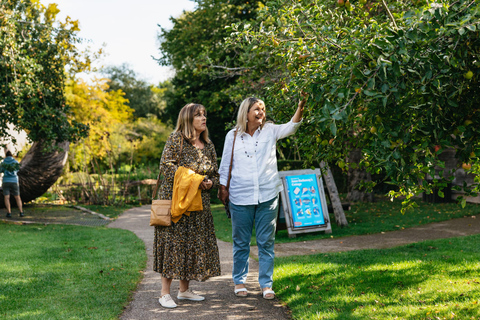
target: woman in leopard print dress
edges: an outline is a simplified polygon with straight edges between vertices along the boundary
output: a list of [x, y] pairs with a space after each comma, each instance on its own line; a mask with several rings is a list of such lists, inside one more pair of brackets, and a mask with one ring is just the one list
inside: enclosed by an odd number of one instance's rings
[[220, 267], [219, 256], [210, 204], [210, 189], [218, 186], [219, 180], [216, 152], [213, 144], [208, 137], [208, 131], [206, 125], [206, 113], [204, 105], [190, 103], [181, 109], [175, 131], [169, 136], [162, 154], [160, 165], [160, 172], [164, 174], [164, 178], [161, 182], [158, 194], [158, 199], [167, 200], [172, 199], [173, 187], [175, 172], [180, 165], [192, 170], [196, 173], [207, 176], [200, 186], [203, 211], [191, 212], [189, 216], [183, 214], [178, 222], [166, 227], [162, 226], [155, 227], [154, 250], [154, 271], [160, 273], [162, 278], [162, 289], [159, 301], [163, 307], [172, 308], [177, 306], [170, 295], [170, 287], [173, 279], [178, 279], [180, 286], [177, 298], [196, 301], [205, 299], [189, 290], [189, 280], [204, 281], [211, 277], [220, 276]]

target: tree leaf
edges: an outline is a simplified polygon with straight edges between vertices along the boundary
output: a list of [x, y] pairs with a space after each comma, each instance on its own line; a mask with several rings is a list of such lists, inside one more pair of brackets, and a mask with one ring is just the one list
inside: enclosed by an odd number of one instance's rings
[[475, 30], [476, 32], [476, 26], [473, 24], [471, 25], [466, 26], [467, 29], [474, 32]]
[[333, 136], [336, 136], [337, 130], [337, 129], [335, 121], [331, 121], [333, 122], [330, 125], [330, 131], [331, 131]]

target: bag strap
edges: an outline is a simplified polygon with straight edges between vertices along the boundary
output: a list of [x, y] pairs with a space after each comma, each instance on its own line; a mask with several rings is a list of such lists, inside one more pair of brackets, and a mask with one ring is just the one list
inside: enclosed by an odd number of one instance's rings
[[227, 190], [229, 190], [229, 188], [231, 177], [232, 166], [233, 162], [234, 152], [234, 147], [237, 133], [238, 129], [236, 130], [235, 131], [234, 138], [232, 148], [231, 160], [230, 161], [229, 171], [227, 183]]
[[[161, 176], [161, 172], [160, 171], [158, 177], [154, 191], [152, 195], [152, 200], [154, 200], [157, 193], [160, 181]], [[181, 143], [180, 152], [178, 156], [177, 161], [179, 164], [180, 159], [183, 149], [183, 145], [184, 137], [182, 133], [181, 138]]]

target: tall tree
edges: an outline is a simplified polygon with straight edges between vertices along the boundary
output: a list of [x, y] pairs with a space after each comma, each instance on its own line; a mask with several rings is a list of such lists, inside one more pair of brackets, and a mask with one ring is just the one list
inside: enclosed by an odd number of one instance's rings
[[124, 64], [120, 66], [111, 66], [104, 69], [103, 74], [110, 79], [108, 91], [113, 91], [122, 90], [125, 94], [125, 98], [128, 100], [127, 103], [135, 111], [134, 115], [136, 118], [145, 117], [150, 114], [154, 115], [158, 117], [160, 116], [165, 106], [165, 101], [163, 97], [165, 89], [160, 87], [156, 87], [139, 78], [139, 77], [133, 70], [129, 68], [127, 64]]
[[[171, 18], [174, 27], [169, 30], [161, 28], [159, 39], [161, 56], [158, 60], [161, 65], [172, 66], [175, 70], [175, 75], [172, 80], [174, 89], [167, 94], [167, 105], [162, 118], [172, 124], [176, 122], [179, 110], [187, 103], [193, 102], [205, 105], [207, 112], [209, 132], [218, 152], [222, 149], [226, 131], [225, 124], [234, 121], [236, 107], [240, 101], [234, 101], [222, 91], [236, 83], [237, 77], [234, 72], [226, 76], [214, 77], [204, 70], [210, 67], [216, 70], [225, 70], [227, 65], [234, 69], [236, 65], [236, 52], [223, 50], [225, 43], [223, 39], [229, 35], [225, 26], [242, 21], [249, 21], [255, 18], [259, 3], [242, 0], [199, 0], [196, 9], [191, 12], [186, 12], [178, 18]], [[217, 65], [218, 60], [225, 64]]]
[[[0, 139], [16, 141], [7, 131], [9, 123], [14, 125], [17, 130], [24, 130], [33, 144], [21, 163], [19, 174], [19, 180], [23, 201], [29, 201], [44, 193], [60, 177], [66, 159], [69, 143], [85, 137], [88, 132], [88, 127], [74, 119], [65, 99], [64, 86], [68, 76], [67, 71], [71, 74], [90, 68], [90, 58], [81, 54], [76, 46], [79, 42], [78, 33], [78, 22], [67, 18], [65, 22], [59, 21], [55, 18], [59, 11], [56, 4], [51, 4], [47, 7], [34, 0], [0, 0]], [[0, 206], [4, 198], [0, 197]]]

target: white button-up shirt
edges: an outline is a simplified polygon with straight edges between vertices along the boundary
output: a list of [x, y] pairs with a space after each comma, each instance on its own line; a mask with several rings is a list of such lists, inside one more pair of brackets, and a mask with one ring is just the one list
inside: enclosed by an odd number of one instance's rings
[[[262, 129], [259, 128], [252, 137], [248, 133], [237, 134], [235, 142], [235, 146], [230, 185], [229, 190], [229, 200], [236, 205], [256, 205], [272, 199], [277, 196], [282, 189], [282, 184], [278, 172], [276, 154], [276, 142], [280, 139], [284, 138], [295, 133], [302, 121], [295, 123], [292, 120], [285, 124], [278, 125], [271, 123], [266, 123]], [[227, 182], [235, 128], [227, 133], [224, 146], [222, 158], [219, 170], [220, 178], [220, 184], [226, 186]]]

